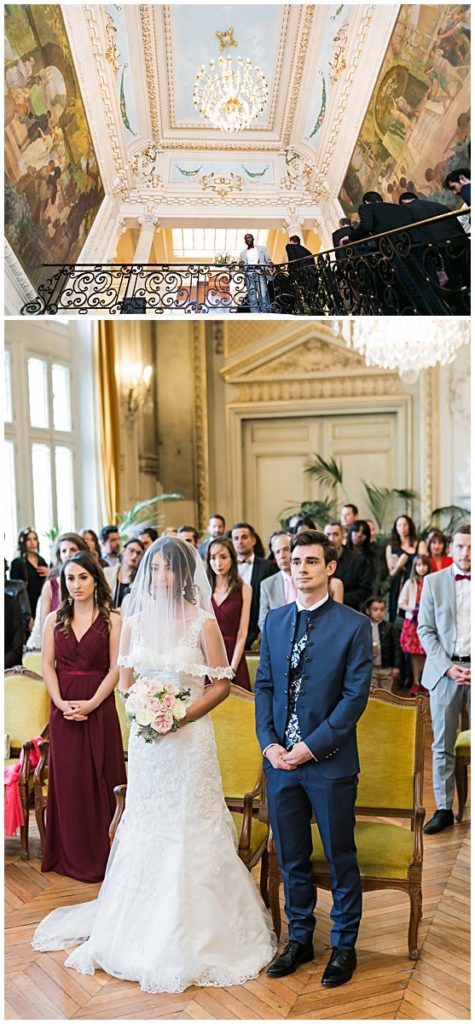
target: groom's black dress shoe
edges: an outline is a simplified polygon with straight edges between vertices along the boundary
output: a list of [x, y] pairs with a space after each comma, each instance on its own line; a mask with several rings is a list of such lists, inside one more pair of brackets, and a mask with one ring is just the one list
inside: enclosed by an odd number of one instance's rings
[[326, 987], [336, 987], [345, 983], [350, 980], [357, 963], [355, 950], [352, 948], [334, 948], [324, 972], [321, 983]]
[[423, 831], [426, 834], [435, 834], [454, 824], [454, 816], [452, 810], [441, 809], [443, 810], [437, 810], [428, 823], [424, 826]]
[[295, 940], [289, 941], [282, 954], [271, 964], [266, 973], [270, 977], [282, 977], [293, 973], [301, 963], [310, 962], [314, 957], [314, 952], [312, 944], [302, 944]]

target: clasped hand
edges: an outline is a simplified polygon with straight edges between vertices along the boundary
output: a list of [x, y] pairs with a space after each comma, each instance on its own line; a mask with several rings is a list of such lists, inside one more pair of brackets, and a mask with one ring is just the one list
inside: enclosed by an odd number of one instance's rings
[[60, 710], [62, 710], [64, 718], [70, 721], [83, 721], [87, 720], [88, 716], [94, 709], [90, 700], [71, 700], [69, 701], [63, 701]]
[[452, 666], [447, 672], [446, 675], [459, 685], [470, 685], [471, 681], [471, 668], [464, 665], [457, 664]]
[[277, 769], [289, 770], [293, 770], [298, 766], [313, 758], [305, 743], [297, 742], [289, 752], [279, 744], [274, 744], [268, 751], [266, 755], [273, 767]]

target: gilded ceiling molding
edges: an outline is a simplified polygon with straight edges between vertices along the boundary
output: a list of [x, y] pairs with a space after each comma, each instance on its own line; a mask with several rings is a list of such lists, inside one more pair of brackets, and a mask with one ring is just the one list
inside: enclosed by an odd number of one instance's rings
[[141, 4], [139, 8], [140, 14], [142, 38], [143, 46], [148, 100], [153, 142], [160, 148], [161, 140], [160, 123], [158, 111], [156, 91], [156, 80], [158, 84], [158, 76], [156, 77], [156, 65], [152, 40], [152, 35], [151, 21], [153, 14], [154, 6]]
[[[214, 151], [223, 152], [223, 139], [194, 141], [190, 139], [164, 138], [162, 141], [162, 148], [164, 151], [185, 150], [195, 150], [208, 152]], [[225, 151], [236, 151], [240, 153], [246, 152], [270, 152], [277, 153], [279, 149], [279, 140], [254, 142], [246, 140], [239, 141], [226, 140]]]
[[205, 324], [193, 323], [192, 328], [194, 400], [195, 416], [195, 458], [197, 481], [197, 489], [198, 529], [202, 534], [205, 530], [209, 512], [209, 472], [208, 417], [206, 397], [207, 393]]
[[[170, 5], [163, 5], [163, 23], [168, 87], [169, 125], [171, 129], [196, 129], [197, 125], [195, 121], [177, 124], [173, 71], [174, 61]], [[282, 9], [282, 18], [273, 77], [273, 85], [267, 121], [250, 131], [274, 131], [277, 100], [279, 93], [290, 12], [290, 5], [284, 5]], [[211, 48], [213, 44], [212, 35], [210, 32], [210, 58], [214, 56]], [[216, 7], [217, 13], [220, 7]]]
[[[233, 196], [227, 195], [223, 197], [217, 195], [185, 194], [181, 192], [173, 194], [156, 191], [156, 199], [162, 202], [164, 209], [174, 207], [208, 207], [212, 210], [217, 206], [225, 208], [229, 206], [239, 208], [244, 216], [249, 208], [269, 208], [274, 212], [271, 217], [283, 219], [293, 210], [288, 204], [288, 195], [284, 197], [278, 194], [273, 196], [261, 197], [257, 195]], [[311, 196], [300, 194], [298, 198], [298, 206], [302, 214], [309, 218], [315, 218], [319, 212]], [[149, 201], [152, 196], [151, 191], [143, 192], [137, 184], [129, 194], [129, 201], [134, 203]]]
[[305, 7], [304, 21], [298, 54], [295, 63], [295, 68], [294, 77], [290, 102], [288, 107], [282, 139], [282, 146], [285, 150], [289, 148], [301, 83], [305, 62], [312, 23], [316, 6], [315, 4], [310, 4]]
[[343, 82], [343, 86], [337, 108], [331, 115], [332, 121], [332, 126], [325, 152], [319, 169], [322, 177], [326, 175], [338, 141], [342, 120], [347, 111], [350, 100], [350, 93], [356, 71], [359, 65], [362, 52], [375, 10], [375, 5], [369, 5], [361, 21], [356, 42], [351, 54], [351, 58]]
[[95, 15], [96, 7], [85, 5], [84, 9], [86, 21], [90, 39], [92, 56], [95, 63], [100, 92], [104, 109], [108, 133], [108, 140], [113, 156], [115, 169], [118, 175], [123, 175], [124, 169], [121, 150], [117, 136], [117, 123], [114, 111], [111, 104], [111, 85], [110, 76], [108, 72], [107, 63], [99, 33]]

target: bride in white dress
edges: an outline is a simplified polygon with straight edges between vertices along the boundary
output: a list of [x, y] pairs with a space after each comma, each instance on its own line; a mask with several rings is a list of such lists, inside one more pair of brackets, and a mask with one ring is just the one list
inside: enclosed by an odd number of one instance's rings
[[[211, 607], [211, 591], [201, 559], [188, 543], [166, 536], [153, 544], [144, 555], [129, 599], [122, 632], [119, 661], [121, 690], [127, 690], [137, 676], [153, 681], [163, 680], [191, 689], [191, 703], [179, 730], [147, 744], [134, 723], [130, 733], [126, 806], [112, 846], [105, 878], [97, 900], [53, 911], [38, 926], [32, 944], [38, 950], [64, 949], [77, 945], [64, 964], [87, 975], [99, 968], [115, 977], [138, 982], [146, 992], [181, 992], [191, 985], [232, 986], [255, 977], [275, 954], [277, 943], [267, 913], [248, 870], [238, 857], [235, 829], [223, 796], [210, 710], [228, 696], [231, 675], [224, 644]], [[205, 689], [206, 676], [213, 682]]]

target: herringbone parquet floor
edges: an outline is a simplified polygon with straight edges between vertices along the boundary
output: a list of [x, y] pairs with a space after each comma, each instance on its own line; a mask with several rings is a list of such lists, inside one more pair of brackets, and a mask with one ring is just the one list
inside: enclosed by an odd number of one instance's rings
[[[180, 995], [142, 994], [136, 984], [116, 980], [99, 971], [91, 978], [64, 968], [65, 952], [39, 953], [30, 948], [31, 937], [38, 920], [55, 907], [94, 898], [100, 886], [81, 884], [54, 874], [41, 874], [36, 834], [31, 839], [31, 860], [22, 863], [17, 841], [7, 840], [5, 897], [6, 903], [6, 1019], [182, 1019], [352, 1019], [380, 1019], [447, 1020], [470, 1019], [469, 880], [469, 807], [464, 822], [424, 842], [423, 917], [420, 927], [421, 958], [415, 963], [408, 959], [406, 945], [409, 904], [405, 894], [394, 892], [364, 894], [363, 917], [358, 946], [359, 967], [351, 982], [339, 989], [326, 991], [319, 982], [328, 955], [330, 894], [320, 892], [315, 943], [315, 962], [302, 966], [296, 974], [280, 981], [271, 981], [264, 975], [242, 986], [223, 989], [190, 989]], [[426, 760], [425, 805], [429, 817], [434, 807], [431, 784], [430, 748], [427, 743]]]

